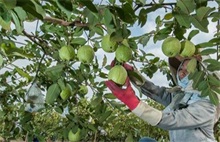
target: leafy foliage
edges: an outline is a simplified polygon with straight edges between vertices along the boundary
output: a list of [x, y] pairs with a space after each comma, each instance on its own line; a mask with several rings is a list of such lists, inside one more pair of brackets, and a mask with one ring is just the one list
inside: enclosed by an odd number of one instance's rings
[[[34, 135], [38, 137], [43, 141], [47, 137], [56, 135], [59, 138], [67, 139], [67, 134], [70, 129], [76, 131], [78, 127], [82, 129], [82, 134], [86, 140], [102, 140], [111, 141], [115, 140], [128, 141], [136, 140], [141, 136], [146, 135], [154, 137], [162, 141], [167, 139], [167, 134], [162, 130], [148, 126], [128, 112], [124, 110], [123, 105], [116, 102], [114, 96], [106, 92], [106, 88], [103, 81], [107, 79], [107, 71], [109, 70], [108, 59], [112, 54], [108, 53], [104, 53], [102, 60], [99, 56], [102, 51], [101, 44], [101, 40], [104, 35], [109, 34], [112, 41], [117, 42], [118, 45], [123, 44], [130, 47], [133, 53], [133, 59], [129, 63], [134, 64], [139, 63], [143, 66], [138, 69], [151, 79], [158, 70], [166, 75], [169, 81], [171, 79], [166, 61], [163, 60], [150, 53], [146, 53], [140, 46], [146, 47], [151, 39], [155, 44], [170, 36], [176, 37], [180, 40], [186, 39], [190, 40], [195, 37], [200, 33], [209, 33], [209, 26], [212, 22], [217, 25], [215, 35], [209, 41], [205, 41], [196, 45], [197, 50], [197, 54], [203, 55], [216, 54], [217, 58], [204, 61], [209, 65], [205, 68], [191, 76], [195, 80], [194, 87], [202, 91], [203, 96], [209, 96], [213, 103], [218, 104], [219, 86], [219, 79], [214, 76], [211, 72], [219, 71], [219, 26], [217, 23], [220, 19], [219, 12], [217, 8], [220, 4], [219, 0], [210, 1], [204, 0], [197, 1], [191, 0], [180, 0], [173, 3], [166, 3], [164, 0], [147, 2], [142, 0], [122, 0], [118, 1], [112, 0], [98, 2], [90, 0], [87, 1], [83, 0], [65, 1], [61, 0], [31, 0], [27, 1], [21, 0], [0, 0], [0, 25], [1, 29], [0, 40], [0, 82], [1, 86], [0, 91], [0, 118], [1, 124], [0, 135], [6, 139], [23, 138], [31, 139]], [[96, 53], [92, 63], [88, 64], [81, 63], [75, 55], [70, 61], [64, 61], [60, 59], [59, 54], [61, 47], [67, 45], [73, 47], [75, 54], [81, 46], [90, 45]], [[29, 112], [25, 111], [26, 104], [34, 105], [29, 103], [26, 98], [29, 86], [33, 83], [37, 83], [38, 86], [45, 95], [45, 109], [34, 112]], [[156, 15], [154, 20], [156, 24], [154, 29], [138, 36], [133, 36], [131, 28], [136, 27], [142, 28], [148, 24], [148, 16], [153, 13]], [[62, 100], [59, 94], [66, 84], [70, 85], [73, 91], [71, 96], [66, 100]], [[25, 27], [25, 22], [30, 22], [37, 23], [36, 30], [30, 34]], [[84, 95], [79, 92], [81, 84], [89, 87], [89, 95]], [[57, 114], [64, 114], [64, 109], [68, 109], [70, 112], [63, 117]], [[165, 10], [164, 15], [157, 15], [157, 10]], [[24, 42], [18, 41], [19, 38], [24, 39]], [[43, 133], [41, 128], [42, 124], [45, 131]], [[157, 106], [153, 102], [152, 106]], [[208, 5], [211, 1], [212, 5]], [[53, 118], [53, 122], [49, 121]]]

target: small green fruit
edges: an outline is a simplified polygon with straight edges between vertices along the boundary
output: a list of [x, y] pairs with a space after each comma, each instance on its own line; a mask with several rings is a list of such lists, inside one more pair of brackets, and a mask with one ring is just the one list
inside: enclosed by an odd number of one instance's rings
[[74, 58], [75, 54], [74, 50], [72, 46], [62, 46], [60, 50], [59, 51], [59, 56], [61, 59], [62, 60], [67, 60], [68, 61]]
[[101, 45], [102, 49], [106, 52], [111, 53], [115, 51], [117, 47], [117, 46], [116, 42], [110, 40], [110, 35], [106, 34], [108, 35], [106, 35], [102, 38]]
[[117, 61], [122, 62], [127, 62], [132, 59], [132, 52], [131, 48], [128, 47], [123, 45], [121, 45], [116, 49], [115, 53], [115, 56], [117, 60]]
[[87, 64], [91, 63], [93, 59], [95, 54], [94, 55], [94, 51], [92, 47], [88, 45], [83, 45], [85, 46], [82, 46], [78, 49], [77, 56], [80, 62], [81, 61], [83, 63]]
[[195, 46], [191, 41], [187, 40], [184, 40], [186, 41], [181, 42], [181, 51], [180, 56], [185, 57], [191, 57], [193, 54], [194, 56], [194, 54], [196, 50]]
[[88, 87], [84, 85], [81, 85], [79, 91], [80, 94], [85, 95], [88, 93]]
[[63, 100], [65, 100], [69, 98], [70, 95], [71, 97], [72, 92], [72, 88], [68, 83], [65, 88], [61, 91], [60, 95]]
[[170, 38], [165, 39], [162, 44], [162, 52], [168, 57], [173, 57], [179, 54], [181, 49], [181, 44], [179, 40], [177, 38], [173, 37], [168, 37]]
[[76, 142], [80, 141], [81, 137], [80, 133], [81, 135], [81, 129], [78, 129], [76, 133], [73, 133], [71, 129], [68, 133], [68, 138], [70, 142]]
[[187, 71], [188, 73], [192, 73], [196, 70], [197, 64], [197, 60], [194, 58], [190, 59], [190, 60], [186, 66]]
[[126, 70], [123, 66], [119, 65], [115, 65], [114, 67], [110, 69], [108, 76], [108, 79], [111, 80], [120, 85], [124, 85], [127, 77], [127, 72]]

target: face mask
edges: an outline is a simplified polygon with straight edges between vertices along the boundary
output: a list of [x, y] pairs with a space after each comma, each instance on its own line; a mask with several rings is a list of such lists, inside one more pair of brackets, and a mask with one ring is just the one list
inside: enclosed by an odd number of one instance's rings
[[182, 87], [182, 88], [186, 88], [189, 82], [188, 75], [185, 76], [185, 77], [180, 80], [179, 79], [178, 77], [178, 85]]

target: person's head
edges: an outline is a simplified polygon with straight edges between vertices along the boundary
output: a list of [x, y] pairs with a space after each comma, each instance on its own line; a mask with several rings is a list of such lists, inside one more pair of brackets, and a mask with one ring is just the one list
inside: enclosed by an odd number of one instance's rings
[[178, 70], [177, 74], [179, 79], [181, 80], [182, 79], [189, 74], [187, 70], [187, 64], [188, 64], [190, 60], [188, 59], [187, 59], [183, 61], [180, 65], [178, 69]]

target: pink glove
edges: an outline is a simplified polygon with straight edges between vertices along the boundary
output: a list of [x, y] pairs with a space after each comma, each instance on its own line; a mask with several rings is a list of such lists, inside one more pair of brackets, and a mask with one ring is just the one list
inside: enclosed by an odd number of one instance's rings
[[123, 89], [118, 86], [111, 80], [106, 81], [105, 83], [108, 88], [112, 91], [113, 95], [114, 95], [122, 102], [129, 107], [130, 110], [132, 110], [136, 108], [140, 101], [139, 100], [135, 95], [135, 93], [131, 86], [129, 78], [127, 77], [125, 85], [126, 85], [126, 89]]

